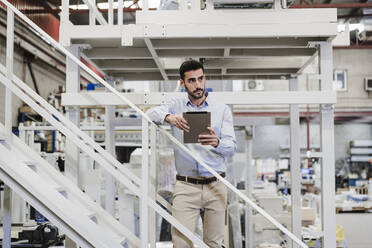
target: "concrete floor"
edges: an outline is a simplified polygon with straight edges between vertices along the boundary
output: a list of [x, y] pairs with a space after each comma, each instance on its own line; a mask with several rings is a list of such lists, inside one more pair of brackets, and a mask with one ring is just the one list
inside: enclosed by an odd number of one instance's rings
[[336, 215], [336, 223], [343, 226], [345, 229], [345, 233], [347, 245], [347, 248], [372, 248], [372, 213], [341, 213]]

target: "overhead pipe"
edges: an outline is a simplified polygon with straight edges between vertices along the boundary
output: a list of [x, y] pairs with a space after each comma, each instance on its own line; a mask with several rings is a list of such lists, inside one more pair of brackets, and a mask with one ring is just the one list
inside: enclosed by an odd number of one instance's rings
[[295, 4], [290, 6], [289, 8], [372, 8], [372, 2], [367, 2], [369, 3], [340, 3], [322, 4]]
[[357, 45], [344, 46], [338, 47], [333, 47], [333, 49], [372, 49], [372, 45], [371, 44], [367, 45], [364, 45], [361, 44]]

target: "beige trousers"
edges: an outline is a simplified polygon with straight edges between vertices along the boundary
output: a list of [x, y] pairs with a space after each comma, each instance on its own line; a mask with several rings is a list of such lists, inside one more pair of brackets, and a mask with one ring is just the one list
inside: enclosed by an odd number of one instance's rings
[[[204, 210], [203, 223], [203, 240], [209, 247], [220, 248], [223, 243], [225, 219], [227, 192], [226, 186], [222, 182], [218, 181], [204, 185], [200, 185], [188, 183], [181, 181], [177, 181], [174, 190], [172, 215], [182, 224], [191, 231], [195, 233], [200, 215], [200, 211]], [[172, 240], [175, 248], [189, 248], [193, 247], [192, 242], [188, 239], [174, 227], [172, 227]]]

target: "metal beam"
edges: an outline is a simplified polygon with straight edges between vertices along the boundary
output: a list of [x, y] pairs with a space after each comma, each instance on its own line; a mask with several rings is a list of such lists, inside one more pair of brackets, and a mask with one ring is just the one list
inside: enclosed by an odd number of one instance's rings
[[294, 56], [312, 56], [316, 51], [316, 49], [310, 48], [290, 48], [292, 49], [284, 48], [267, 48], [265, 49], [231, 49], [230, 56], [235, 58], [236, 57], [240, 57], [267, 56], [283, 56], [287, 57]]
[[115, 59], [145, 59], [152, 58], [151, 54], [148, 50], [147, 48], [136, 48], [126, 47], [122, 47], [120, 48], [93, 48], [89, 50], [84, 51], [84, 53], [88, 58], [97, 60], [100, 59], [106, 60]]
[[31, 58], [28, 56], [26, 59], [28, 68], [31, 76], [32, 80], [36, 93], [40, 95], [39, 89], [37, 83], [35, 76], [33, 72], [33, 70], [31, 64]]
[[155, 62], [158, 67], [163, 78], [163, 80], [168, 80], [168, 77], [166, 73], [165, 72], [164, 66], [161, 61], [160, 61], [156, 51], [150, 39], [148, 38], [144, 38], [144, 40]]
[[155, 49], [207, 49], [214, 49], [218, 48], [223, 49], [226, 47], [231, 47], [231, 49], [238, 48], [236, 49], [249, 48], [265, 48], [263, 49], [272, 48], [307, 48], [309, 42], [319, 39], [317, 38], [299, 37], [295, 38], [289, 37], [269, 38], [271, 37], [263, 38], [252, 38], [236, 38], [232, 39], [224, 38], [201, 38], [195, 39], [191, 38], [186, 40], [184, 39], [152, 39], [153, 44]]
[[102, 15], [98, 10], [96, 5], [91, 2], [93, 1], [89, 0], [83, 0], [83, 2], [87, 5], [90, 10], [92, 10], [98, 22], [102, 25], [106, 25], [108, 24], [104, 17]]
[[121, 71], [130, 70], [139, 70], [154, 69], [158, 70], [158, 68], [156, 64], [153, 59], [149, 59], [143, 60], [145, 59], [131, 60], [121, 60], [115, 59], [117, 60], [104, 60], [106, 61], [98, 60], [96, 63], [98, 67], [102, 70], [123, 70]]
[[[279, 91], [281, 92], [210, 92], [209, 95], [215, 99], [226, 104], [252, 105], [261, 104], [263, 105], [278, 104], [332, 104], [336, 103], [336, 93], [333, 91], [321, 91], [323, 92], [313, 91], [287, 92]], [[116, 105], [126, 105], [111, 93], [95, 93], [66, 93], [62, 94], [62, 105], [67, 106], [77, 106]], [[170, 100], [174, 97], [182, 97], [187, 93], [179, 92], [152, 92], [150, 93], [120, 93], [124, 96], [137, 105], [153, 105], [162, 104]]]
[[[243, 59], [224, 58], [218, 59], [207, 59], [204, 63], [204, 67], [210, 69], [218, 69], [222, 67], [225, 68], [245, 70], [246, 69], [272, 69], [299, 68], [307, 61], [306, 57], [280, 58], [282, 57], [263, 57], [259, 58], [257, 57], [250, 57]], [[173, 68], [176, 69], [180, 65], [167, 64], [166, 62], [165, 66], [168, 70]]]

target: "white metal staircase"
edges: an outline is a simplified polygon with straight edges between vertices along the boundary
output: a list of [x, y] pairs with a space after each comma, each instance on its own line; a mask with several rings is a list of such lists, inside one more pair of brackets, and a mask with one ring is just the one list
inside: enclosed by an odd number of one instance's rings
[[[128, 231], [126, 227], [122, 225], [97, 204], [88, 197], [76, 186], [22, 141], [13, 134], [11, 145], [4, 139], [0, 141], [0, 179], [45, 216], [82, 247], [124, 247], [125, 244], [135, 247], [139, 246], [139, 239]], [[0, 123], [0, 134], [5, 132], [4, 126]]]

